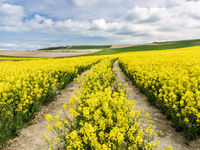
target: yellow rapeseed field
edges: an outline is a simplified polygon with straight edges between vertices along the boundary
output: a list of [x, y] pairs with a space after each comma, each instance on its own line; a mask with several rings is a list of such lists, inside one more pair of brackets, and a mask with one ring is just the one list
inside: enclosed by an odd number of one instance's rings
[[48, 59], [54, 59], [49, 57], [44, 58], [40, 57], [42, 58], [35, 58], [21, 57], [12, 57], [6, 56], [8, 57], [4, 56], [6, 57], [0, 56], [0, 62], [1, 60], [6, 61], [20, 61], [31, 60], [35, 60]]
[[135, 84], [146, 94], [151, 102], [161, 109], [172, 119], [177, 130], [183, 130], [185, 133], [188, 140], [196, 136], [200, 131], [200, 66], [200, 46], [195, 46], [197, 47], [193, 47], [171, 50], [146, 52], [128, 53], [120, 56], [119, 59], [120, 66], [133, 82]]
[[[140, 122], [142, 121], [151, 122], [144, 118], [149, 116], [145, 113], [143, 118], [140, 110], [136, 111], [133, 111], [134, 105], [134, 101], [128, 99], [124, 91], [120, 87], [120, 86], [113, 82], [115, 78], [112, 68], [113, 58], [102, 61], [98, 64], [93, 67], [84, 77], [78, 80], [81, 85], [78, 91], [74, 92], [77, 93], [71, 96], [73, 97], [69, 100], [67, 105], [63, 104], [64, 111], [62, 116], [57, 115], [53, 117], [49, 115], [46, 115], [46, 119], [51, 123], [47, 126], [47, 131], [53, 132], [57, 134], [57, 138], [48, 137], [44, 134], [44, 143], [42, 144], [49, 146], [49, 150], [60, 149], [52, 144], [54, 140], [60, 146], [64, 146], [66, 150], [77, 149], [93, 149], [100, 150], [123, 149], [147, 149], [151, 150], [159, 145], [159, 141], [153, 141], [158, 134], [153, 130], [153, 126], [147, 124], [147, 128], [140, 128]], [[112, 88], [111, 83], [113, 83], [113, 89]]]
[[[133, 111], [134, 105], [134, 101], [128, 99], [125, 91], [118, 85], [114, 82], [115, 78], [115, 74], [112, 70], [112, 65], [115, 59], [119, 59], [120, 66], [127, 75], [148, 97], [151, 103], [164, 111], [172, 120], [177, 130], [184, 131], [188, 140], [196, 136], [200, 131], [200, 47], [194, 47], [171, 50], [152, 51], [128, 53], [106, 56], [97, 56], [55, 59], [40, 59], [24, 61], [8, 61], [0, 63], [0, 147], [5, 145], [7, 141], [18, 134], [19, 129], [23, 127], [24, 123], [34, 118], [35, 112], [39, 111], [41, 104], [48, 104], [55, 96], [57, 90], [63, 88], [83, 71], [92, 67], [92, 69], [86, 73], [84, 77], [78, 79], [80, 85], [79, 89], [63, 107], [64, 118], [57, 115], [54, 119], [51, 115], [46, 115], [46, 119], [50, 122], [46, 129], [50, 131], [54, 130], [58, 136], [55, 140], [57, 144], [61, 144], [67, 149], [127, 149], [151, 149], [158, 146], [159, 141], [155, 142], [154, 139], [158, 134], [149, 123], [151, 122], [146, 118], [148, 114], [143, 115], [141, 111]], [[51, 137], [44, 136], [44, 144], [49, 146], [51, 150], [57, 147], [51, 143]], [[145, 129], [140, 128], [141, 120], [148, 124]]]
[[96, 62], [101, 58], [95, 57], [85, 58], [81, 57], [79, 58], [51, 59], [45, 60], [37, 60], [14, 62], [9, 61], [7, 62], [1, 62], [0, 65], [0, 128], [0, 145], [3, 146], [8, 139], [18, 134], [18, 129], [22, 127], [24, 123], [28, 121], [34, 117], [34, 113], [39, 110], [41, 104], [45, 104], [50, 102], [54, 97], [56, 93], [56, 89], [62, 88], [71, 81], [79, 74]]

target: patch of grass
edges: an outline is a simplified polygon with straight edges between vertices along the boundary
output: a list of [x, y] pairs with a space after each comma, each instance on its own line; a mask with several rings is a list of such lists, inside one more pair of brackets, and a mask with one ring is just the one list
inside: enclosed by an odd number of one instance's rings
[[58, 47], [50, 47], [39, 49], [37, 50], [47, 50], [45, 51], [50, 50], [60, 50], [69, 48], [69, 46], [62, 46]]
[[110, 45], [81, 45], [77, 46], [72, 46], [67, 49], [69, 49], [73, 50], [74, 49], [102, 49], [109, 48], [112, 46]]
[[33, 122], [30, 121], [30, 122], [25, 123], [23, 127], [23, 128], [27, 128], [31, 126], [32, 124], [33, 126]]
[[199, 45], [200, 45], [200, 39], [196, 40], [192, 40], [182, 41], [166, 42], [163, 42], [163, 44], [161, 43], [157, 45], [140, 45], [128, 47], [122, 48], [108, 49], [104, 49], [101, 51], [85, 55], [83, 56], [87, 56], [102, 55], [108, 55], [120, 53], [127, 52], [145, 51], [159, 50], [172, 49], [188, 47]]
[[46, 51], [53, 50], [75, 50], [75, 49], [79, 50], [83, 49], [81, 50], [88, 49], [102, 49], [109, 48], [112, 46], [110, 45], [79, 45], [75, 46], [64, 46], [54, 47], [50, 47], [39, 49], [38, 50]]
[[189, 40], [187, 41], [178, 41], [167, 44], [149, 45], [141, 45], [129, 47], [124, 48], [112, 49], [113, 50], [119, 52], [117, 53], [124, 52], [140, 51], [144, 51], [159, 50], [172, 49], [181, 48], [193, 46], [198, 45], [200, 45], [200, 40]]
[[84, 55], [85, 56], [93, 56], [96, 55], [94, 56], [99, 55], [106, 55], [117, 54], [118, 52], [114, 50], [110, 49], [102, 49], [104, 50], [100, 51], [97, 52]]

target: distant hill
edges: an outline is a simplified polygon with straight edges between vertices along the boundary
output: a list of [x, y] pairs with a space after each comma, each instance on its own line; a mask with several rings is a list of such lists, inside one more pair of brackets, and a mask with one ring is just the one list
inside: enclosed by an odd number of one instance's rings
[[144, 51], [159, 50], [172, 49], [188, 47], [200, 45], [200, 39], [194, 39], [192, 40], [187, 40], [175, 41], [157, 42], [152, 43], [148, 44], [138, 45], [128, 47], [116, 48], [112, 48], [112, 45], [85, 45], [69, 46], [51, 47], [40, 49], [41, 50], [73, 50], [78, 49], [76, 50], [87, 49], [102, 49], [102, 50], [97, 52], [85, 55], [83, 56], [94, 55], [108, 55], [120, 53], [127, 52]]
[[54, 47], [50, 47], [39, 49], [40, 50], [74, 50], [77, 49], [75, 50], [84, 49], [102, 49], [109, 48], [112, 46], [110, 45], [79, 45], [75, 46], [64, 46]]
[[61, 46], [57, 47], [50, 47], [39, 49], [37, 50], [57, 50], [66, 49], [70, 47], [71, 46]]
[[72, 46], [67, 49], [72, 49], [70, 50], [75, 49], [102, 49], [109, 48], [112, 46], [110, 45], [82, 45], [78, 46]]
[[88, 55], [105, 55], [121, 53], [126, 52], [144, 51], [159, 50], [172, 49], [188, 47], [200, 45], [200, 39], [193, 39], [195, 40], [190, 40], [174, 41], [160, 42], [156, 42], [149, 44], [139, 45], [127, 47], [121, 48], [107, 49], [94, 53]]
[[194, 40], [190, 40], [178, 41], [162, 42], [155, 42], [151, 44], [144, 45], [140, 45], [129, 47], [123, 48], [113, 49], [111, 49], [119, 52], [123, 52], [140, 51], [157, 50], [171, 49], [187, 47], [193, 46], [200, 45], [200, 39], [196, 39]]

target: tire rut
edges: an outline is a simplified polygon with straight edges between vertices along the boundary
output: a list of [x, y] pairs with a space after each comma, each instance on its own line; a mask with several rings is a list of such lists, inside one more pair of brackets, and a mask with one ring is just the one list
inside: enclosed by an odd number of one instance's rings
[[[13, 140], [10, 142], [13, 143], [9, 146], [3, 149], [4, 150], [44, 150], [48, 148], [44, 146], [42, 144], [43, 141], [41, 136], [46, 135], [50, 137], [55, 137], [55, 136], [52, 132], [48, 132], [46, 128], [46, 125], [48, 125], [48, 123], [45, 118], [45, 114], [48, 114], [54, 117], [56, 115], [61, 115], [62, 117], [63, 104], [66, 104], [74, 90], [76, 90], [79, 88], [79, 84], [74, 80], [74, 81], [68, 84], [63, 90], [59, 91], [59, 93], [56, 97], [49, 105], [45, 106], [41, 106], [41, 110], [37, 113], [35, 118], [31, 121], [32, 125], [26, 128], [24, 128], [21, 130], [21, 134]], [[78, 76], [80, 77], [84, 76], [85, 72]]]
[[[172, 146], [174, 150], [199, 150], [200, 148], [200, 138], [194, 141], [191, 141], [189, 146], [185, 144], [185, 139], [184, 134], [180, 132], [176, 132], [174, 128], [170, 125], [173, 123], [169, 120], [167, 118], [159, 109], [152, 105], [150, 103], [145, 95], [141, 93], [139, 89], [135, 86], [132, 83], [129, 79], [120, 68], [118, 62], [119, 61], [116, 61], [113, 66], [113, 70], [115, 71], [116, 77], [116, 83], [122, 83], [122, 88], [124, 88], [130, 92], [127, 95], [129, 100], [134, 100], [135, 106], [134, 110], [140, 110], [144, 109], [144, 113], [145, 112], [149, 113], [149, 119], [152, 120], [152, 124], [156, 130], [160, 130], [164, 133], [157, 138], [160, 140], [160, 144], [158, 148], [160, 150], [165, 148], [163, 147]], [[128, 83], [128, 86], [125, 84]]]

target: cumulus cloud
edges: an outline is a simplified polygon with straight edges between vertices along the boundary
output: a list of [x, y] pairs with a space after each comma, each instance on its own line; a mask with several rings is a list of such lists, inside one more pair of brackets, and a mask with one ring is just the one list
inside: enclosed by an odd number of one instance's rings
[[20, 23], [20, 21], [24, 16], [24, 12], [23, 7], [15, 5], [6, 4], [2, 4], [1, 6], [0, 4], [0, 24], [5, 25], [13, 25], [17, 23]]
[[97, 4], [97, 3], [101, 1], [99, 0], [72, 0], [73, 3], [79, 6], [85, 6], [85, 5], [89, 6]]
[[121, 28], [122, 26], [123, 25], [117, 22], [109, 22], [109, 23], [107, 22], [103, 19], [96, 19], [92, 21], [90, 26], [90, 30], [96, 31], [97, 30], [101, 30], [109, 32], [115, 31]]
[[125, 19], [128, 21], [131, 21], [137, 23], [150, 23], [159, 21], [163, 18], [167, 17], [166, 9], [165, 8], [151, 7], [153, 8], [141, 7], [137, 6], [135, 7], [129, 11], [128, 12], [126, 16], [125, 15]]
[[2, 29], [8, 31], [15, 31], [16, 29], [15, 27], [21, 28], [19, 27], [22, 25], [22, 21], [25, 16], [24, 14], [24, 10], [22, 6], [17, 5], [3, 4], [0, 3], [0, 29]]

